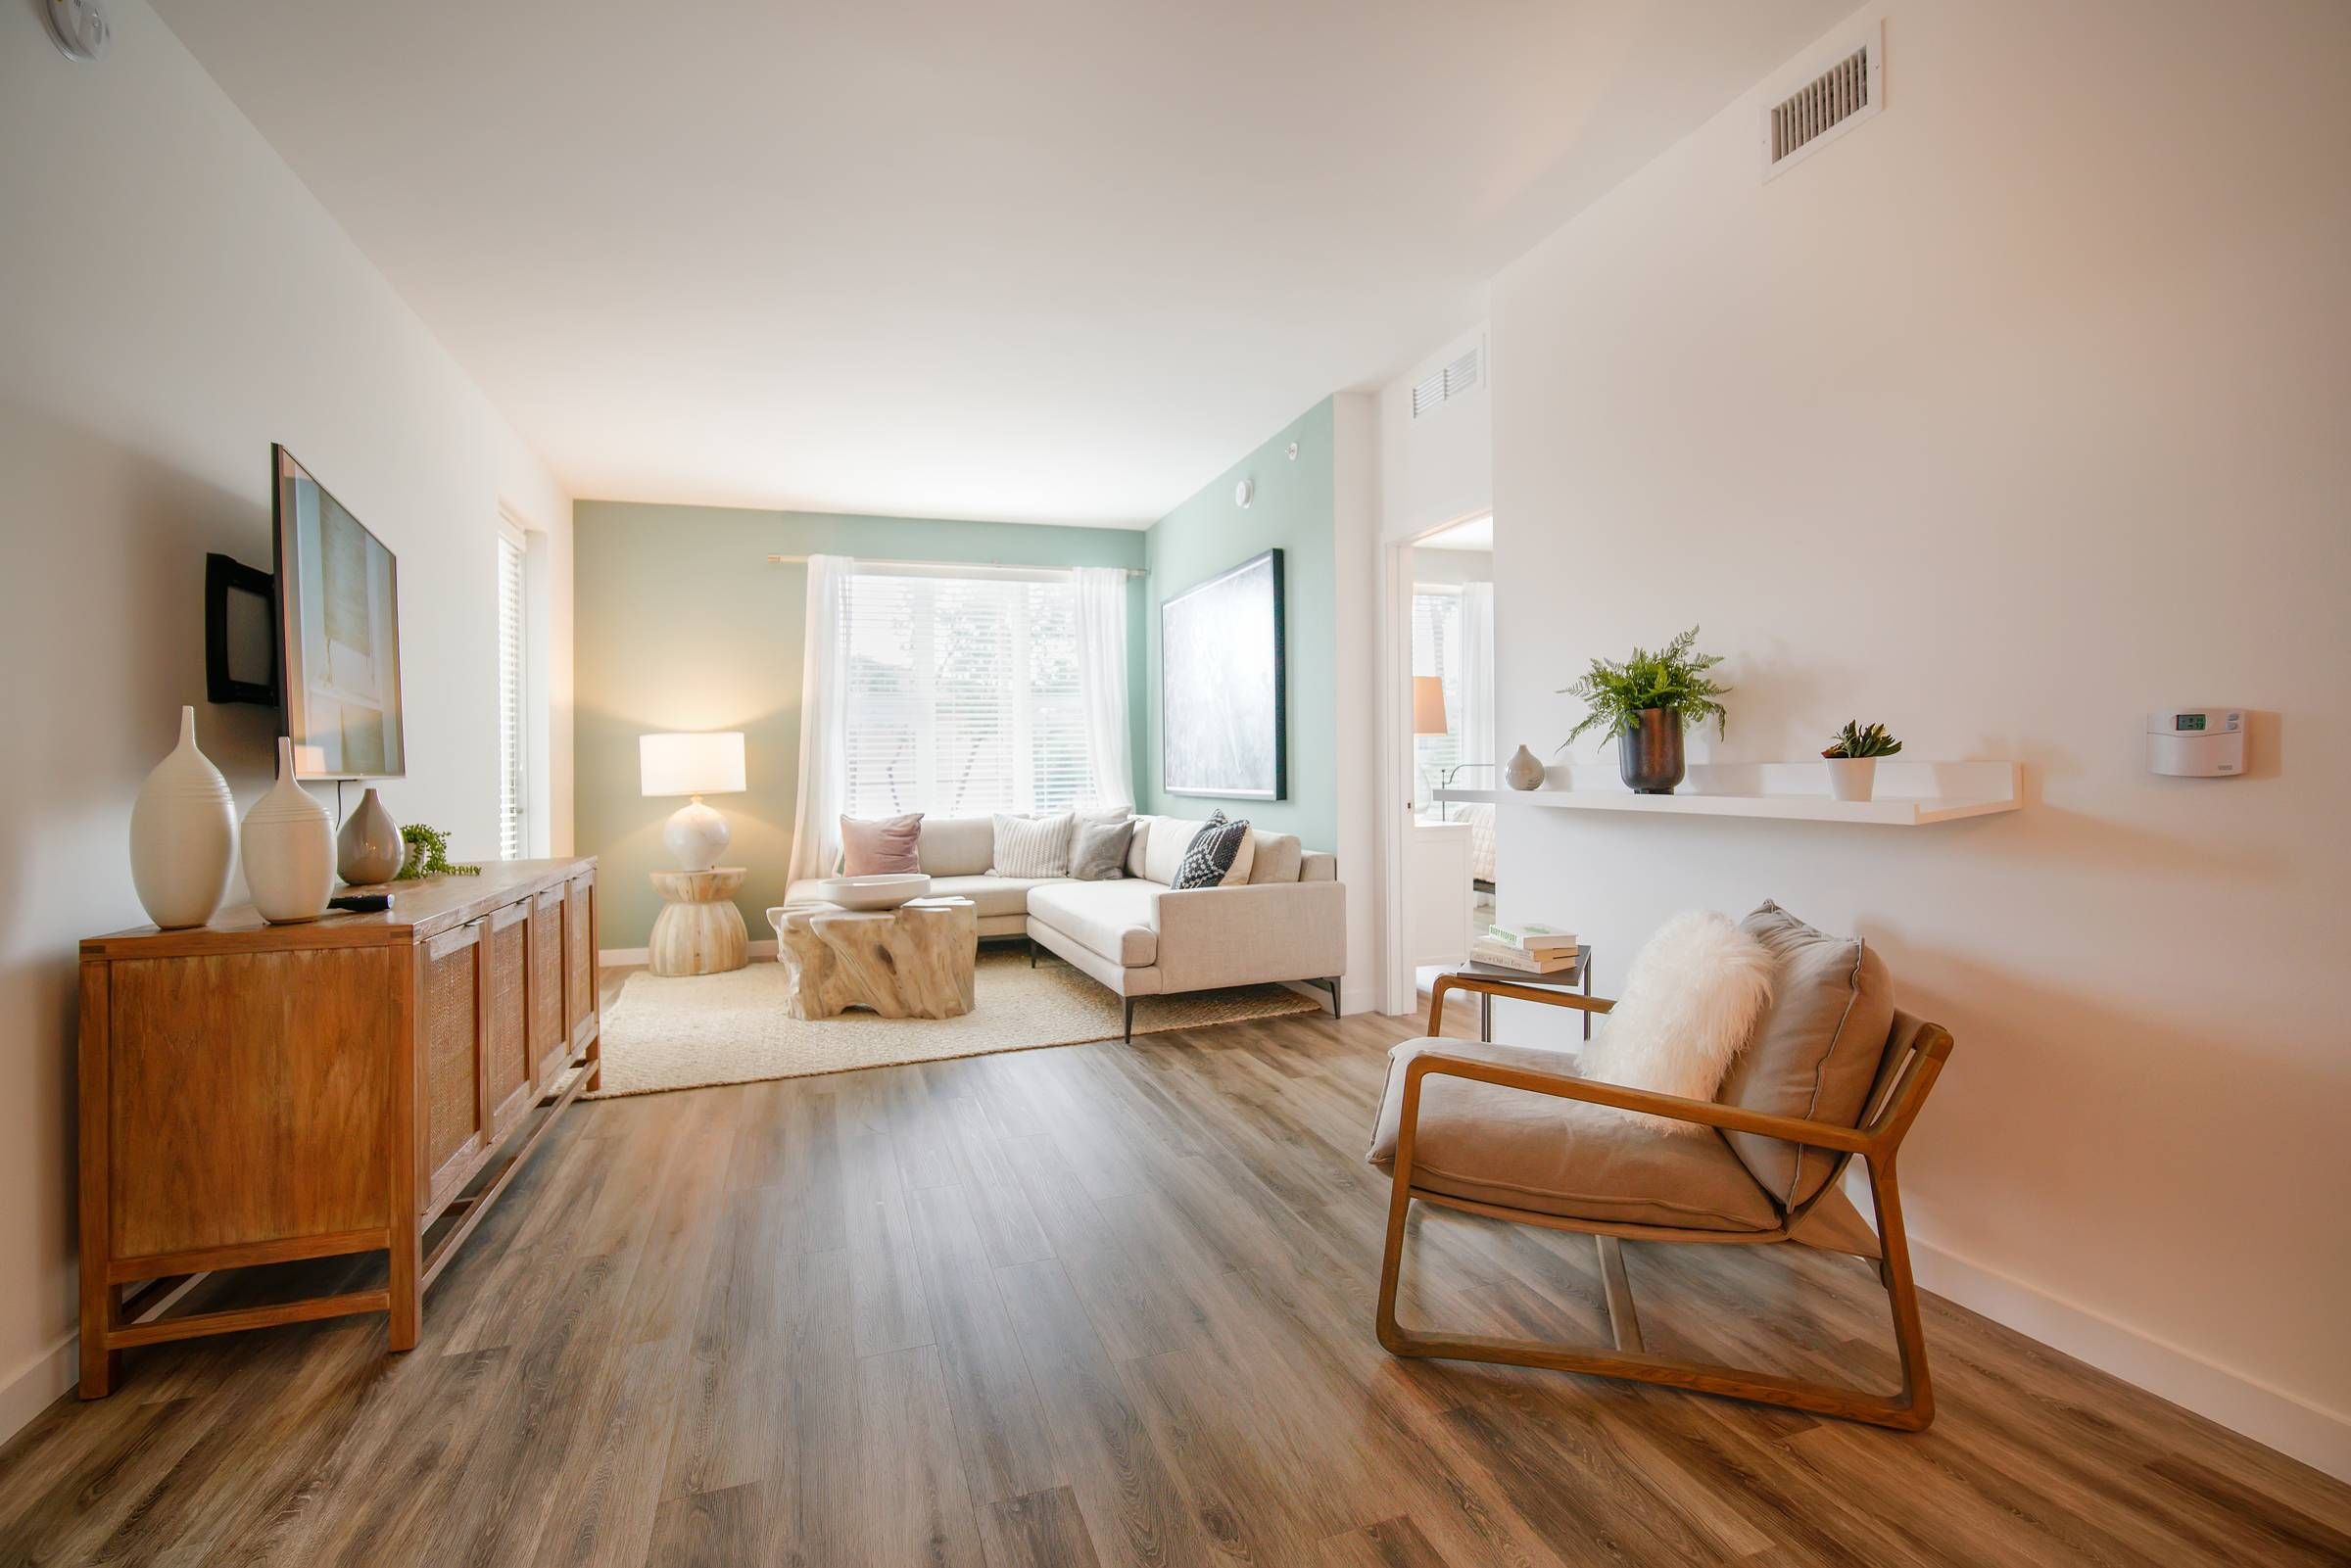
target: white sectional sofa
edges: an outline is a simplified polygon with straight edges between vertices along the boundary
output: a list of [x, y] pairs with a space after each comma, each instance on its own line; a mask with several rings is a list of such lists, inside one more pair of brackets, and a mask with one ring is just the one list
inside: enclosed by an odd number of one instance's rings
[[[1139, 816], [1122, 879], [1025, 879], [992, 877], [993, 826], [989, 818], [925, 818], [917, 853], [936, 896], [962, 896], [976, 903], [981, 937], [1022, 937], [1072, 964], [1122, 996], [1128, 1039], [1136, 997], [1271, 981], [1306, 981], [1326, 989], [1335, 1016], [1345, 963], [1345, 894], [1331, 854], [1305, 850], [1297, 836], [1253, 831], [1244, 872], [1218, 887], [1176, 891], [1170, 884], [1200, 822]], [[787, 896], [793, 902], [818, 899], [815, 881], [792, 882]]]

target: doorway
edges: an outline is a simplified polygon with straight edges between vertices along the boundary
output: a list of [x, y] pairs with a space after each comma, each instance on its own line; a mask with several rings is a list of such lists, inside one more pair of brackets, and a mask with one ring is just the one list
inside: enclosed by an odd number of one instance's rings
[[1492, 922], [1496, 871], [1494, 806], [1500, 761], [1495, 743], [1493, 517], [1486, 512], [1387, 547], [1384, 619], [1383, 762], [1389, 904], [1389, 1013], [1410, 1012], [1436, 970], [1463, 962], [1472, 937]]

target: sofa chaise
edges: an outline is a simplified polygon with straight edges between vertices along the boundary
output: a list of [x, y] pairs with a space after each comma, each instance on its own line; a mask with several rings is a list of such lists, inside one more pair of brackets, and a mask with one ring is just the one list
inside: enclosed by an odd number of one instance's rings
[[[1301, 981], [1324, 988], [1336, 1016], [1346, 953], [1345, 889], [1337, 879], [1335, 856], [1305, 849], [1297, 836], [1253, 831], [1243, 872], [1218, 887], [1178, 890], [1170, 885], [1200, 822], [1139, 815], [1122, 879], [1014, 879], [989, 875], [995, 849], [991, 818], [925, 818], [917, 851], [935, 896], [960, 896], [974, 901], [981, 937], [1025, 937], [1087, 974], [1124, 999], [1125, 1034], [1130, 1041], [1135, 998], [1263, 982]], [[791, 883], [787, 897], [793, 902], [821, 899], [815, 880]]]

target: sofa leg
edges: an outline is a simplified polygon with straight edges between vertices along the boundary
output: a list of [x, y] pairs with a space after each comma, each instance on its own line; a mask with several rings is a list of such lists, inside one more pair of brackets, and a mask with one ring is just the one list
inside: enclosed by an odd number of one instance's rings
[[1028, 953], [1031, 968], [1034, 970], [1038, 967], [1037, 942], [1032, 937], [1027, 939]]
[[1329, 991], [1331, 1016], [1335, 1019], [1341, 1017], [1341, 981], [1339, 977], [1331, 977], [1325, 982]]
[[1123, 999], [1124, 1011], [1123, 1038], [1125, 1043], [1131, 1044], [1133, 1016], [1135, 1003], [1133, 998], [1129, 996]]

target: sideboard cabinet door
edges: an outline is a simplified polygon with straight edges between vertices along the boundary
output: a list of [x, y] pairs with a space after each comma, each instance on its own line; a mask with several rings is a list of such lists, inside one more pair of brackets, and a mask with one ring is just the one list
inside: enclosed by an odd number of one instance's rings
[[530, 900], [524, 899], [494, 912], [488, 919], [487, 955], [489, 1002], [487, 1030], [483, 1047], [484, 1093], [489, 1115], [491, 1143], [501, 1142], [527, 1115], [534, 1098], [527, 985]]
[[588, 1025], [597, 1011], [597, 966], [594, 876], [586, 875], [569, 879], [565, 910], [567, 955], [568, 1035], [575, 1053], [593, 1032]]
[[417, 975], [425, 1131], [426, 1210], [438, 1210], [468, 1177], [488, 1146], [479, 1075], [482, 1027], [486, 1007], [484, 984], [486, 921], [476, 921], [427, 939], [422, 946]]
[[564, 892], [560, 885], [536, 894], [529, 919], [527, 989], [530, 1025], [529, 1035], [533, 1082], [545, 1088], [559, 1073], [568, 1057], [568, 1030], [565, 999]]

